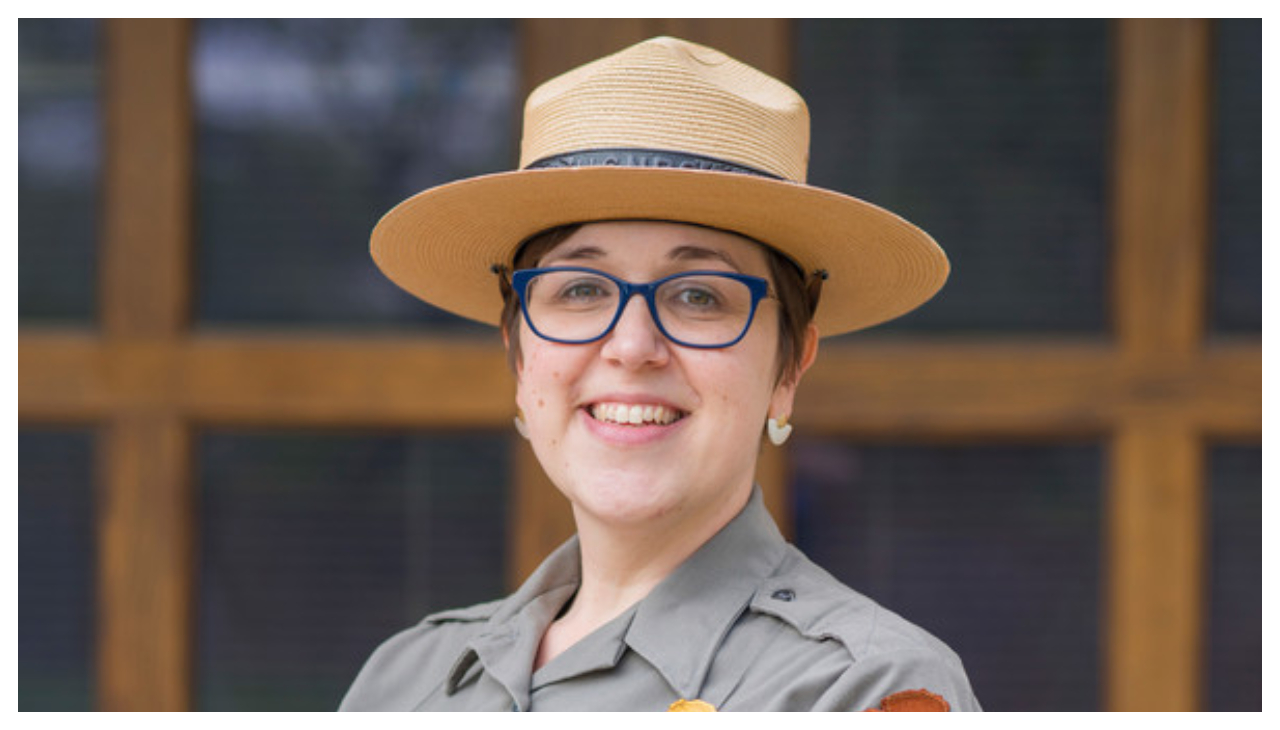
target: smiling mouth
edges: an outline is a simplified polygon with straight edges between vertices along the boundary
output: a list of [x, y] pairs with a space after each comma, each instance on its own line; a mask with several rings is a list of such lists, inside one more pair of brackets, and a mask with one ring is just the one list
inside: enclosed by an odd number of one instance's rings
[[679, 410], [660, 405], [648, 404], [644, 405], [619, 403], [595, 403], [588, 408], [589, 414], [597, 421], [616, 424], [637, 426], [644, 425], [669, 425], [683, 418], [686, 414]]

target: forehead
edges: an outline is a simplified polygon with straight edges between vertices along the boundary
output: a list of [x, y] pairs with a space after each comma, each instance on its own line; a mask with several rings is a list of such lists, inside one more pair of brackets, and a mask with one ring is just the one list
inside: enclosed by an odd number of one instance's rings
[[566, 261], [598, 261], [623, 264], [654, 265], [687, 262], [699, 265], [716, 264], [742, 271], [761, 272], [767, 265], [765, 249], [751, 239], [726, 231], [688, 224], [654, 221], [611, 221], [585, 224], [541, 257], [540, 266]]

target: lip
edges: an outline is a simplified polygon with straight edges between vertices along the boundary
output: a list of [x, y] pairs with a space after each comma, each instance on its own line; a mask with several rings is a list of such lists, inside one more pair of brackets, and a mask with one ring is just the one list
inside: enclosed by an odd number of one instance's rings
[[[654, 443], [679, 431], [690, 415], [689, 411], [664, 400], [645, 396], [615, 394], [602, 396], [581, 405], [578, 410], [578, 416], [587, 430], [599, 439], [612, 444], [626, 446], [636, 446]], [[597, 420], [591, 413], [592, 406], [606, 403], [613, 403], [637, 406], [658, 406], [680, 413], [681, 417], [668, 424], [651, 423], [637, 424], [626, 424]]]

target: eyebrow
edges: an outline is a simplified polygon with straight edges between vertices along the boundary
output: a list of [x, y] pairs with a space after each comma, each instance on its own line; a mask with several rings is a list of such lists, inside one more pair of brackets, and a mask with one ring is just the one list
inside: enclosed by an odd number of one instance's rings
[[[725, 252], [707, 247], [691, 245], [682, 245], [674, 248], [667, 253], [667, 258], [672, 261], [704, 261], [709, 260], [723, 262], [736, 271], [742, 270], [734, 259]], [[541, 265], [563, 260], [599, 260], [606, 257], [606, 253], [598, 247], [589, 245], [574, 246], [556, 250], [547, 255]]]
[[579, 259], [596, 260], [605, 257], [603, 250], [598, 247], [587, 245], [579, 246], [561, 246], [554, 249], [545, 256], [537, 265], [544, 266], [559, 260], [575, 260]]
[[676, 247], [668, 253], [668, 258], [675, 261], [683, 261], [718, 260], [728, 265], [736, 271], [742, 271], [737, 263], [726, 253], [717, 249], [688, 245]]

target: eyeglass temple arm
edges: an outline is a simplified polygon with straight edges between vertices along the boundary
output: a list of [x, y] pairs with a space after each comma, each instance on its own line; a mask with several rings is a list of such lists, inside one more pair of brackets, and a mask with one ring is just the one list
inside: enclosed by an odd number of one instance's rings
[[509, 300], [513, 293], [510, 271], [507, 267], [501, 264], [493, 264], [490, 268], [493, 274], [497, 275], [502, 298], [505, 301]]
[[823, 283], [829, 276], [828, 271], [819, 269], [814, 271], [810, 276], [806, 286], [806, 291], [810, 312], [816, 312], [817, 306], [820, 299]]

